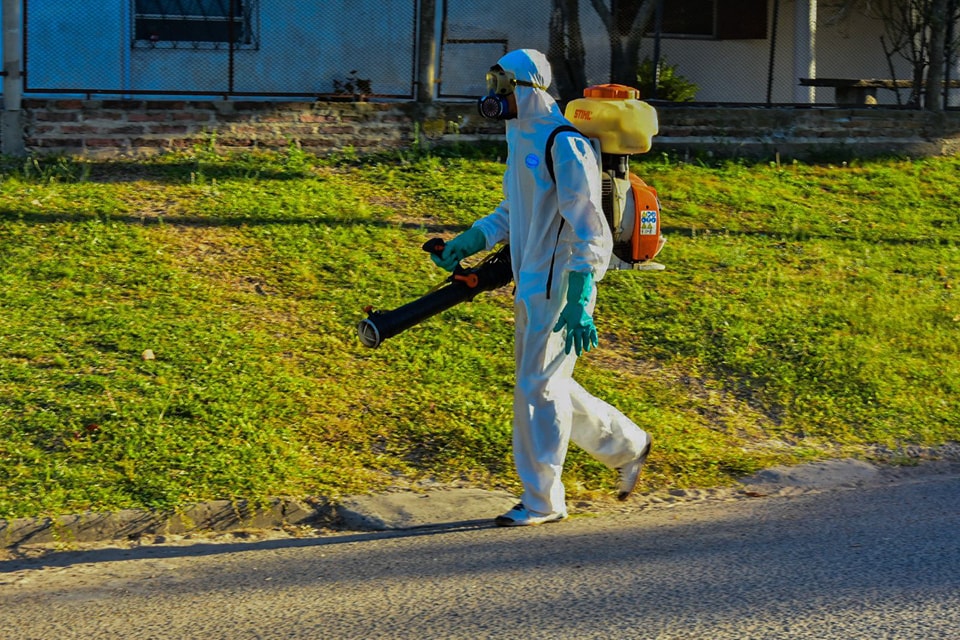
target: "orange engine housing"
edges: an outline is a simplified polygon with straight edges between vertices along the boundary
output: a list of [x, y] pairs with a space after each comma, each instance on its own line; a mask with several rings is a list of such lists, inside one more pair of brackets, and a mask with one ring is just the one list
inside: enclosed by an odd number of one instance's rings
[[661, 212], [659, 200], [655, 189], [649, 186], [639, 177], [631, 173], [629, 177], [633, 200], [633, 219], [630, 231], [629, 237], [621, 239], [629, 243], [629, 262], [633, 263], [651, 260], [660, 252], [664, 243], [661, 233]]

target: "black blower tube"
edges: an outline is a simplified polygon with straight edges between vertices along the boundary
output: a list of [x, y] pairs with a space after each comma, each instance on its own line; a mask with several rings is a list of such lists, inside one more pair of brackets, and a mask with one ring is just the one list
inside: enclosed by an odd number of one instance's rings
[[[368, 310], [368, 317], [358, 323], [357, 330], [361, 343], [368, 347], [376, 348], [385, 340], [396, 335], [425, 320], [460, 303], [471, 300], [479, 293], [494, 290], [508, 284], [513, 278], [508, 244], [503, 247], [475, 267], [464, 269], [458, 265], [444, 286], [416, 300], [390, 311]], [[433, 253], [442, 252], [444, 242], [440, 239], [433, 239], [424, 244], [424, 249]]]

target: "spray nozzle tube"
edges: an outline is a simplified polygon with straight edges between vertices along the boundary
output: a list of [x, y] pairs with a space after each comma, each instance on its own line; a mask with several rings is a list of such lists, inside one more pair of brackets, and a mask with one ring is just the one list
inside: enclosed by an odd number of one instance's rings
[[[480, 292], [493, 290], [507, 285], [512, 279], [509, 245], [505, 245], [473, 267], [467, 268], [458, 265], [451, 276], [439, 287], [423, 296], [394, 310], [379, 311], [367, 306], [368, 317], [358, 323], [357, 330], [361, 343], [370, 348], [376, 348], [385, 340], [433, 316], [462, 302], [471, 300]], [[445, 241], [435, 237], [423, 245], [424, 250], [433, 253], [442, 253]]]

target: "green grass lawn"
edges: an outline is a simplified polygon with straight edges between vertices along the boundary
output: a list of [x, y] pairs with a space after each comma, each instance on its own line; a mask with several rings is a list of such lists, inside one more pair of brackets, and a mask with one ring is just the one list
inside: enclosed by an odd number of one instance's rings
[[[422, 295], [445, 277], [419, 248], [428, 237], [454, 235], [498, 203], [502, 170], [495, 150], [456, 157], [412, 153], [405, 156], [317, 158], [297, 151], [224, 156], [200, 150], [138, 162], [92, 163], [59, 159], [4, 160], [0, 185], [0, 518], [137, 507], [172, 508], [203, 499], [347, 494], [383, 488], [403, 477], [467, 478], [482, 486], [517, 487], [509, 451], [513, 371], [511, 288], [478, 297], [388, 341], [374, 351], [360, 345], [354, 329], [366, 306], [391, 309]], [[668, 244], [659, 258], [668, 268], [660, 273], [612, 273], [603, 281], [596, 316], [601, 346], [581, 360], [576, 377], [591, 391], [618, 406], [655, 437], [656, 445], [643, 480], [646, 489], [719, 485], [769, 465], [842, 455], [868, 455], [872, 445], [936, 444], [960, 438], [960, 158], [855, 162], [848, 165], [686, 164], [656, 155], [634, 159], [634, 171], [661, 193]], [[616, 475], [573, 448], [565, 476], [571, 496], [610, 495]]]

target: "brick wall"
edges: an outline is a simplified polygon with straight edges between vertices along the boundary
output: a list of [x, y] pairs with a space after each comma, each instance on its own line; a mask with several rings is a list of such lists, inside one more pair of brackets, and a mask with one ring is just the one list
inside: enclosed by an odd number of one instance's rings
[[708, 153], [725, 156], [774, 157], [778, 152], [782, 158], [805, 158], [827, 156], [867, 157], [881, 155], [895, 155], [915, 157], [960, 154], [960, 111], [939, 113], [891, 108], [715, 108], [674, 106], [660, 110], [660, 134], [655, 140], [655, 146], [685, 152]]
[[[97, 158], [134, 157], [199, 146], [229, 150], [263, 148], [274, 149], [296, 144], [308, 151], [323, 154], [350, 148], [360, 152], [410, 148], [413, 144], [430, 145], [502, 140], [503, 124], [480, 119], [473, 104], [438, 104], [426, 107], [412, 103], [175, 101], [109, 100], [27, 100], [23, 104], [24, 141], [28, 153], [80, 155]], [[653, 149], [721, 156], [800, 158], [841, 154], [860, 157], [882, 154], [917, 156], [960, 153], [960, 111], [943, 114], [893, 109], [701, 107], [668, 105], [658, 107], [661, 128]]]

